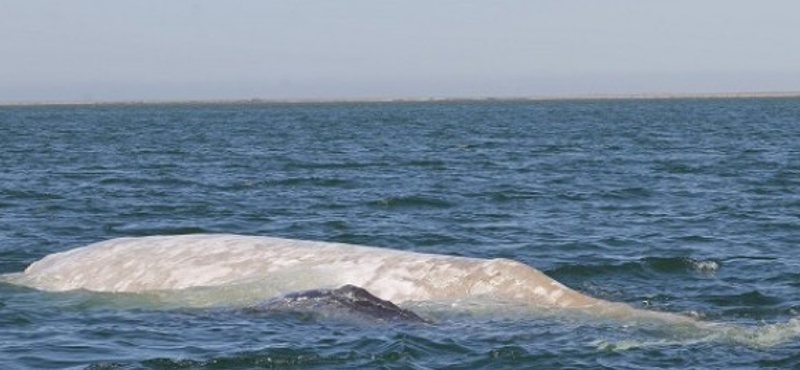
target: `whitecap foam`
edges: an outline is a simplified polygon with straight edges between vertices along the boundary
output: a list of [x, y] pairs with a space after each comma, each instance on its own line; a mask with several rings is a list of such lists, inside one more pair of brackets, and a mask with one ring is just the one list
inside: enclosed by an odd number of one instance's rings
[[712, 274], [717, 272], [720, 268], [720, 263], [716, 261], [712, 260], [698, 260], [690, 259], [689, 263], [692, 269], [697, 272], [708, 274]]
[[615, 352], [643, 348], [670, 346], [682, 346], [714, 342], [733, 343], [754, 348], [768, 348], [785, 343], [796, 338], [800, 337], [800, 319], [794, 318], [784, 323], [780, 323], [757, 326], [748, 326], [730, 325], [722, 323], [708, 323], [698, 322], [697, 325], [687, 326], [669, 327], [667, 332], [662, 333], [669, 338], [652, 338], [633, 339], [629, 338], [618, 340], [599, 339], [593, 341], [589, 344], [601, 351], [611, 351]]

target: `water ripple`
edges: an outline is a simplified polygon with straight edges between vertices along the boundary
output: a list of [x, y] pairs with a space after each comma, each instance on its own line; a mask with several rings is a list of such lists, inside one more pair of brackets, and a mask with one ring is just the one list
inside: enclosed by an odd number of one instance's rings
[[645, 101], [464, 102], [316, 104], [190, 104], [0, 107], [0, 272], [16, 272], [42, 256], [113, 237], [208, 232], [223, 232], [327, 240], [484, 258], [512, 258], [528, 263], [582, 292], [644, 308], [694, 314], [708, 320], [735, 324], [738, 329], [719, 335], [592, 322], [579, 324], [567, 318], [493, 320], [436, 315], [442, 321], [431, 328], [349, 328], [321, 322], [298, 322], [285, 318], [252, 318], [223, 314], [134, 309], [137, 297], [121, 296], [49, 295], [0, 283], [0, 367], [123, 369], [296, 367], [313, 368], [727, 368], [790, 368], [798, 365], [795, 317], [800, 310], [797, 245], [800, 222], [800, 132], [798, 99], [678, 99]]

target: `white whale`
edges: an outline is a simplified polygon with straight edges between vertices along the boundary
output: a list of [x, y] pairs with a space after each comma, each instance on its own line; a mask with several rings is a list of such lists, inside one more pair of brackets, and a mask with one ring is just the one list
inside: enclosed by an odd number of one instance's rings
[[559, 315], [566, 312], [619, 320], [625, 324], [636, 322], [666, 324], [671, 337], [694, 341], [717, 340], [741, 343], [757, 347], [770, 346], [800, 337], [800, 319], [791, 318], [788, 322], [749, 327], [700, 321], [692, 317], [679, 314], [638, 309], [623, 303], [610, 302], [585, 295], [569, 288], [527, 265], [507, 259], [484, 259], [419, 253], [338, 243], [220, 234], [180, 235], [114, 239], [47, 256], [33, 263], [23, 272], [0, 276], [0, 281], [56, 292], [76, 290], [112, 293], [134, 293], [120, 295], [121, 300], [155, 299], [156, 303], [202, 306], [229, 305], [245, 307], [293, 292], [317, 289], [334, 289], [347, 285], [362, 287], [377, 298], [414, 307], [420, 302], [440, 302], [453, 309], [478, 307], [479, 311], [493, 315], [504, 307], [521, 308], [531, 313], [548, 312]]
[[362, 287], [379, 298], [397, 303], [418, 302], [453, 302], [478, 298], [484, 301], [509, 303], [532, 307], [545, 307], [563, 309], [579, 309], [587, 312], [623, 318], [654, 318], [662, 320], [686, 322], [694, 319], [681, 315], [636, 309], [625, 304], [606, 301], [587, 296], [567, 287], [528, 265], [508, 259], [484, 259], [420, 253], [339, 243], [307, 241], [268, 237], [219, 234], [178, 235], [114, 239], [47, 256], [33, 263], [23, 272], [5, 280], [37, 289], [51, 291], [84, 290], [100, 292], [139, 293], [185, 290], [192, 288], [227, 287], [241, 285], [273, 287], [263, 290], [262, 299], [291, 291], [321, 288], [334, 288], [349, 284]]

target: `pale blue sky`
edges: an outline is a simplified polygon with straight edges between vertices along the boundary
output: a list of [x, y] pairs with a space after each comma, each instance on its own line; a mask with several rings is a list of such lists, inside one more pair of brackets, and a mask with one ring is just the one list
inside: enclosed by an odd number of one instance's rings
[[481, 0], [213, 0], [0, 0], [0, 101], [212, 99], [263, 98], [270, 99], [534, 96], [653, 93], [799, 91], [800, 83], [800, 0], [660, 0]]

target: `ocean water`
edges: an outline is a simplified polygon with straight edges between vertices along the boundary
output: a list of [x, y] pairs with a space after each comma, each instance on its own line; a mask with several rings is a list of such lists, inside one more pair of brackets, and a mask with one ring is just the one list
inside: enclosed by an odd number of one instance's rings
[[658, 323], [606, 319], [552, 310], [533, 314], [500, 305], [467, 312], [412, 304], [432, 324], [351, 322], [306, 315], [254, 314], [220, 307], [196, 308], [162, 304], [146, 297], [84, 292], [49, 293], [0, 282], [0, 369], [248, 369], [252, 368], [519, 369], [800, 368], [800, 151], [800, 99], [779, 99], [427, 102], [287, 104], [164, 104], [0, 106], [0, 273], [18, 272], [45, 255], [116, 237], [220, 232], [343, 242], [439, 254], [513, 259], [529, 264], [582, 293], [644, 309], [686, 314], [720, 327], [714, 330], [669, 327]]

